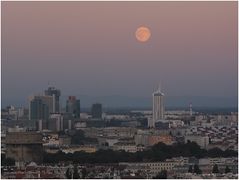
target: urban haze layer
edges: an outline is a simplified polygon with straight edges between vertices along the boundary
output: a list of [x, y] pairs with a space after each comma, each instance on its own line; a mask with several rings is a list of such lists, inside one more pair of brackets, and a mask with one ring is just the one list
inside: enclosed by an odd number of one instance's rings
[[119, 179], [144, 178], [189, 178], [238, 178], [238, 112], [200, 112], [194, 111], [191, 102], [186, 110], [166, 110], [164, 105], [166, 100], [164, 93], [158, 88], [152, 95], [152, 110], [132, 110], [126, 109], [103, 110], [101, 102], [92, 104], [91, 110], [81, 110], [80, 99], [74, 96], [68, 96], [65, 108], [60, 108], [61, 90], [54, 87], [49, 87], [43, 93], [28, 97], [29, 108], [9, 106], [1, 110], [1, 178], [41, 178], [45, 179], [52, 178], [70, 179], [87, 178], [115, 178]]

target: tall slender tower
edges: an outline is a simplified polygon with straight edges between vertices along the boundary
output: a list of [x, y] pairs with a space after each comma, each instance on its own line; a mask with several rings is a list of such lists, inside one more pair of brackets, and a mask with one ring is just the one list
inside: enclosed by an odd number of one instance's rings
[[164, 93], [161, 92], [160, 85], [158, 89], [158, 90], [152, 94], [153, 98], [153, 117], [151, 125], [151, 127], [155, 127], [155, 123], [157, 120], [164, 119]]
[[192, 103], [190, 101], [189, 108], [190, 115], [191, 117], [193, 113], [192, 112]]

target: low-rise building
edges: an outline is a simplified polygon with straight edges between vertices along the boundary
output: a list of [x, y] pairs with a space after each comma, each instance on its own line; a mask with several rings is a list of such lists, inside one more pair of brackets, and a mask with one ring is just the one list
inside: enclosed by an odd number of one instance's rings
[[119, 163], [119, 165], [125, 165], [127, 169], [129, 169], [134, 172], [137, 172], [139, 170], [146, 171], [144, 172], [149, 172], [153, 174], [156, 174], [162, 171], [163, 170], [172, 171], [175, 166], [180, 165], [183, 163], [180, 161], [176, 161], [166, 160], [168, 161], [160, 162], [149, 162], [141, 163], [143, 162], [129, 163]]
[[125, 150], [123, 151], [134, 153], [138, 151], [142, 151], [144, 150], [144, 146], [139, 146], [141, 145], [137, 146], [136, 144], [132, 143], [119, 142], [115, 144], [114, 144], [112, 148], [114, 149], [112, 150], [119, 151]]
[[6, 137], [6, 157], [8, 158], [12, 158], [17, 162], [29, 162], [33, 161], [41, 164], [43, 157], [42, 134], [32, 131], [34, 132], [7, 132]]
[[97, 151], [97, 148], [95, 146], [87, 145], [81, 145], [77, 146], [79, 145], [75, 145], [73, 146], [65, 147], [61, 148], [61, 151], [65, 153], [72, 153], [81, 151], [89, 153], [93, 153]]
[[160, 142], [165, 143], [163, 144], [171, 145], [173, 143], [173, 139], [172, 136], [168, 135], [150, 135], [148, 138], [149, 144], [148, 142], [149, 146], [152, 146]]

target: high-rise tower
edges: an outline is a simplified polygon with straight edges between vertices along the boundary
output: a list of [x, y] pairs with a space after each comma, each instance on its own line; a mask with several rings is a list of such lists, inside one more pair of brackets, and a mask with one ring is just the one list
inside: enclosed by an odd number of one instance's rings
[[103, 118], [102, 117], [102, 104], [98, 103], [94, 103], [96, 104], [93, 104], [91, 110], [92, 118], [99, 119]]
[[189, 106], [189, 111], [191, 117], [193, 113], [192, 112], [192, 103], [190, 103]]
[[53, 98], [52, 96], [40, 95], [36, 95], [29, 97], [29, 120], [38, 120], [40, 119], [47, 120], [49, 116], [49, 114], [53, 112]]
[[61, 93], [60, 90], [59, 90], [54, 87], [48, 87], [47, 91], [46, 89], [45, 91], [45, 95], [52, 96], [53, 98], [53, 113], [59, 113], [60, 111], [60, 104], [59, 102]]
[[153, 121], [148, 125], [151, 127], [155, 127], [155, 123], [157, 120], [161, 120], [164, 119], [164, 93], [161, 92], [160, 85], [158, 89], [158, 90], [152, 94], [153, 98], [153, 117], [151, 121]]
[[75, 96], [69, 96], [67, 101], [66, 102], [66, 111], [67, 113], [71, 113], [75, 118], [80, 118], [80, 101], [78, 98], [77, 100]]

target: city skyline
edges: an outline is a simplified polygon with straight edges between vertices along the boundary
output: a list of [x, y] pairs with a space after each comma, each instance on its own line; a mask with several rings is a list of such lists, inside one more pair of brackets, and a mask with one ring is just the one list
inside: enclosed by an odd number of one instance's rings
[[[142, 99], [146, 98], [151, 99], [150, 94], [157, 88], [157, 84], [161, 82], [163, 90], [168, 97], [205, 97], [224, 99], [234, 106], [237, 100], [237, 2], [128, 2], [42, 2], [2, 2], [2, 104], [27, 104], [26, 98], [31, 94], [40, 91], [46, 87], [48, 83], [64, 91], [63, 96], [74, 95], [79, 96], [102, 97], [119, 96], [137, 98]], [[135, 37], [135, 31], [142, 25], [150, 28], [151, 34], [149, 41], [140, 44]], [[216, 99], [214, 105], [218, 104]], [[120, 97], [115, 99], [120, 101]], [[188, 98], [188, 103], [192, 100]]]
[[5, 1], [1, 3], [2, 60], [1, 117], [1, 179], [238, 179], [238, 2], [186, 1], [179, 2], [167, 1], [140, 2], [124, 1], [113, 2], [73, 1], [25, 1], [19, 2]]
[[[98, 96], [90, 96], [77, 94], [65, 95], [63, 90], [63, 95], [60, 96], [59, 101], [59, 109], [66, 108], [68, 96], [69, 97], [73, 96], [78, 98], [82, 103], [82, 108], [90, 108], [92, 104], [97, 103], [102, 103], [105, 108], [141, 108], [148, 109], [153, 107], [152, 102], [152, 96], [148, 95], [148, 97], [132, 97], [120, 95]], [[164, 102], [167, 108], [188, 108], [190, 104], [198, 108], [237, 108], [237, 97], [233, 97], [225, 98], [221, 97], [193, 96], [166, 96], [166, 102]], [[28, 102], [30, 97], [37, 96], [44, 96], [46, 89], [41, 92], [36, 92], [32, 93], [25, 98], [23, 102], [18, 103], [9, 101], [6, 103], [2, 101], [2, 108], [10, 105], [14, 105], [18, 107], [28, 107]], [[48, 89], [51, 88], [55, 89], [57, 87], [50, 87], [49, 85]]]

